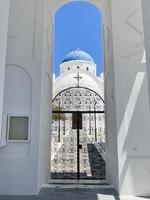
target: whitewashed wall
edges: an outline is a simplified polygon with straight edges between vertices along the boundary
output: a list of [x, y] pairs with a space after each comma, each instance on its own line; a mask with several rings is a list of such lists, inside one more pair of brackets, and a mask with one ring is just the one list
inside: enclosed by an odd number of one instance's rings
[[88, 71], [96, 76], [96, 67], [97, 67], [95, 63], [90, 62], [86, 61], [68, 61], [70, 62], [65, 62], [60, 65], [60, 74], [61, 74], [65, 73], [69, 71], [76, 70], [78, 66], [80, 69], [83, 69], [87, 71]]
[[7, 38], [8, 29], [9, 11], [9, 5], [10, 1], [8, 0], [1, 0], [0, 3], [0, 146], [4, 145], [3, 138], [2, 122], [3, 116], [2, 117], [3, 107], [4, 89], [5, 70], [6, 64], [6, 56]]
[[[7, 64], [8, 68], [12, 67], [19, 71], [23, 68], [24, 74], [26, 71], [30, 78], [32, 83], [30, 86], [32, 93], [31, 97], [32, 97], [31, 109], [29, 109], [29, 114], [31, 111], [31, 137], [29, 142], [24, 144], [16, 143], [18, 144], [13, 143], [9, 144], [8, 141], [2, 151], [1, 149], [1, 154], [0, 158], [3, 164], [0, 167], [0, 177], [3, 178], [5, 174], [5, 181], [0, 183], [0, 194], [36, 194], [43, 184], [48, 182], [48, 162], [49, 158], [48, 151], [48, 146], [49, 120], [48, 109], [49, 111], [49, 98], [51, 95], [48, 90], [52, 88], [48, 84], [48, 76], [51, 84], [52, 78], [52, 72], [49, 66], [51, 66], [53, 53], [53, 37], [52, 16], [54, 18], [55, 12], [59, 6], [66, 2], [49, 1], [35, 0], [27, 1], [11, 0], [9, 27], [7, 53]], [[6, 115], [11, 111], [5, 107], [11, 108], [11, 101], [5, 101], [7, 102], [4, 109]], [[9, 87], [6, 87], [6, 83], [5, 88], [6, 100], [8, 95], [13, 96], [13, 91], [11, 91]], [[104, 16], [107, 4], [101, 2], [98, 6], [102, 9]], [[13, 112], [20, 113], [21, 108], [17, 107]], [[6, 76], [6, 81], [8, 78], [8, 83], [11, 81], [12, 77]], [[21, 85], [23, 73], [18, 81]], [[24, 88], [26, 94], [30, 93], [27, 88]], [[15, 94], [19, 94], [16, 87]], [[15, 98], [15, 105], [19, 99]], [[22, 152], [18, 158], [18, 151]], [[25, 107], [24, 103], [23, 101], [21, 107]], [[114, 169], [112, 166], [111, 177]], [[8, 166], [7, 170], [3, 167]], [[9, 170], [9, 176], [6, 175]], [[10, 178], [8, 182], [6, 177]], [[92, 2], [96, 4], [96, 0]], [[9, 152], [13, 152], [13, 155]]]
[[138, 195], [145, 196], [150, 195], [150, 150], [149, 146], [150, 136], [149, 132], [150, 128], [150, 117], [148, 95], [148, 88], [146, 68], [143, 57], [144, 53], [144, 39], [142, 15], [141, 0], [116, 0], [111, 2], [112, 21], [113, 43], [114, 66], [115, 86], [116, 114], [117, 134], [119, 170], [119, 191], [121, 195]]
[[[10, 8], [9, 25], [7, 51], [7, 62], [6, 60], [7, 67], [5, 79], [5, 89], [4, 102], [3, 115], [5, 119], [8, 114], [19, 115], [30, 115], [30, 132], [29, 130], [30, 137], [28, 142], [10, 142], [6, 141], [6, 145], [2, 148], [0, 148], [0, 194], [37, 194], [42, 185], [43, 184], [48, 182], [49, 154], [48, 156], [49, 148], [48, 140], [50, 125], [49, 121], [50, 113], [49, 104], [51, 99], [50, 94], [52, 91], [50, 84], [50, 75], [52, 61], [50, 56], [51, 52], [50, 46], [52, 41], [51, 37], [52, 33], [52, 19], [50, 22], [50, 17], [47, 13], [49, 12], [47, 3], [42, 0], [29, 0], [25, 1], [15, 0], [11, 0]], [[3, 128], [5, 131], [5, 139], [6, 137], [6, 119], [3, 122]]]
[[104, 50], [105, 54], [104, 61], [105, 65], [104, 68], [104, 76], [105, 78], [104, 83], [105, 89], [104, 87], [105, 93], [105, 104], [106, 126], [105, 124], [106, 130], [106, 144], [107, 142], [106, 149], [106, 169], [107, 179], [108, 183], [114, 186], [119, 193], [118, 171], [118, 161], [117, 140], [116, 123], [116, 119], [115, 100], [115, 96], [114, 75], [114, 71], [113, 50], [113, 37], [112, 39], [113, 34], [112, 27], [111, 10], [111, 6], [110, 1], [108, 1], [107, 6], [105, 10], [104, 17]]
[[41, 68], [42, 66], [41, 77], [41, 93], [40, 124], [39, 147], [39, 151], [38, 170], [38, 191], [40, 190], [43, 185], [44, 184], [48, 183], [48, 182], [50, 178], [50, 158], [51, 130], [51, 117], [52, 107], [51, 109], [52, 96], [53, 90], [52, 92], [53, 84], [53, 20], [51, 14], [49, 1], [45, 1], [44, 6], [44, 19], [43, 24], [44, 22], [43, 30], [44, 28], [43, 42], [42, 63]]
[[[3, 110], [5, 115], [11, 112], [17, 113], [26, 112], [31, 114], [31, 130], [30, 141], [26, 143], [11, 143], [7, 142], [5, 146], [0, 148], [0, 194], [36, 194], [44, 183], [48, 183], [49, 139], [49, 103], [52, 97], [52, 71], [53, 41], [53, 29], [52, 18], [54, 18], [55, 11], [68, 0], [57, 1], [49, 0], [45, 1], [41, 0], [11, 0], [8, 38], [7, 53], [7, 70], [5, 80], [5, 102]], [[109, 183], [113, 185], [121, 195], [150, 195], [150, 175], [149, 171], [150, 161], [150, 150], [149, 146], [150, 136], [149, 132], [150, 128], [150, 120], [146, 64], [143, 62], [144, 48], [144, 38], [141, 7], [141, 0], [116, 0], [104, 1], [90, 0], [103, 12], [104, 22], [105, 58], [105, 86], [107, 142], [107, 173]], [[0, 26], [5, 38], [0, 38], [3, 43], [3, 55], [1, 60], [2, 64], [2, 81], [3, 83], [5, 68], [5, 57], [7, 25], [8, 17], [8, 2], [5, 1], [5, 12], [0, 12], [6, 22], [5, 27]], [[148, 4], [144, 3], [144, 24], [146, 29], [149, 10], [145, 9]], [[147, 59], [149, 54], [149, 35], [145, 32], [147, 48]], [[2, 107], [2, 102], [3, 96], [0, 100], [0, 107]], [[3, 95], [3, 84], [0, 90]], [[13, 102], [8, 98], [13, 96]], [[22, 91], [17, 85], [21, 85]], [[20, 99], [15, 96], [19, 94]], [[3, 126], [5, 130], [5, 123], [3, 122]], [[15, 108], [16, 104], [20, 105]]]
[[147, 73], [148, 80], [149, 92], [149, 103], [150, 101], [150, 25], [149, 27], [150, 21], [150, 11], [149, 13], [150, 1], [148, 0], [142, 0], [143, 16], [144, 31], [145, 41], [146, 55], [147, 71], [148, 75]]

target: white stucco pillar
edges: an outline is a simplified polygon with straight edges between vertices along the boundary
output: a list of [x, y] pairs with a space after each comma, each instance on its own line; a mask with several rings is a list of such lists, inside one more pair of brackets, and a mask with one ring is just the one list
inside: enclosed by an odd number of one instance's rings
[[146, 56], [147, 70], [148, 83], [149, 87], [149, 102], [150, 100], [150, 25], [149, 27], [150, 19], [150, 14], [149, 10], [150, 6], [150, 1], [148, 0], [142, 0], [143, 16], [144, 33], [145, 39]]
[[8, 27], [9, 11], [9, 6], [10, 0], [0, 0], [0, 141], [1, 139], [1, 131], [2, 121], [3, 103], [4, 86], [5, 72], [6, 60], [6, 56], [7, 38]]
[[[149, 132], [150, 128], [150, 116], [149, 97], [148, 95], [149, 91], [147, 81], [147, 66], [143, 59], [145, 50], [144, 39], [148, 49], [150, 52], [150, 45], [149, 36], [150, 32], [149, 23], [150, 19], [149, 8], [150, 4], [149, 0], [143, 0], [145, 10], [143, 13], [146, 17], [145, 22], [145, 28], [147, 29], [146, 38], [144, 38], [141, 0], [116, 0], [112, 0], [111, 8], [112, 14], [113, 55], [114, 63], [115, 91], [114, 95], [115, 99], [116, 119], [117, 146], [118, 160], [118, 182], [119, 184], [118, 191], [121, 196], [150, 196], [150, 172], [149, 168], [150, 164], [150, 150], [149, 146], [150, 136]], [[147, 50], [147, 58], [149, 57], [149, 53]]]

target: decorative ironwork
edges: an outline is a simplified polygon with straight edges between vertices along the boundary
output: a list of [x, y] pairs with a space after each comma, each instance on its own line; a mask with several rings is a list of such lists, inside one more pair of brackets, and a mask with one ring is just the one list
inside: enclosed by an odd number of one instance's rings
[[[53, 100], [53, 123], [52, 142], [51, 149], [52, 147], [51, 158], [51, 178], [62, 178], [71, 179], [75, 178], [88, 179], [105, 179], [105, 175], [106, 171], [105, 166], [105, 161], [103, 156], [98, 150], [95, 144], [99, 145], [99, 150], [105, 142], [105, 124], [104, 101], [100, 95], [94, 91], [90, 89], [82, 87], [77, 86], [65, 89], [55, 96]], [[78, 78], [80, 77], [78, 73]]]
[[[103, 111], [104, 113], [104, 101], [100, 95], [94, 91], [90, 89], [82, 87], [71, 87], [69, 88], [64, 90], [55, 96], [53, 100], [53, 110], [54, 112], [56, 107], [57, 108], [59, 107], [59, 103], [60, 101], [60, 105], [61, 111], [90, 111], [94, 112], [94, 108], [96, 112], [97, 111]], [[55, 110], [58, 111], [58, 109]]]

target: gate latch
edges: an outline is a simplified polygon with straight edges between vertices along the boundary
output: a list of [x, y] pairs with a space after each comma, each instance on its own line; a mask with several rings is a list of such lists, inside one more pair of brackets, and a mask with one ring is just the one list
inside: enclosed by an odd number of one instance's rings
[[82, 149], [82, 145], [80, 143], [79, 145], [79, 149]]

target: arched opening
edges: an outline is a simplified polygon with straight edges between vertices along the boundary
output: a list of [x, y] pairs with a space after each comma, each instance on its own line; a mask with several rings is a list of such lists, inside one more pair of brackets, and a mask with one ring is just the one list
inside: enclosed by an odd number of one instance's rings
[[[9, 30], [7, 31], [2, 22], [2, 29], [8, 37], [7, 58], [7, 66], [11, 66], [6, 73], [5, 89], [4, 84], [5, 61], [3, 59], [3, 68], [1, 93], [5, 93], [8, 101], [3, 100], [8, 103], [10, 107], [6, 106], [6, 113], [3, 111], [2, 138], [5, 143], [1, 143], [5, 148], [1, 149], [1, 155], [0, 176], [2, 180], [0, 183], [1, 188], [0, 193], [9, 193], [14, 194], [18, 193], [35, 194], [43, 184], [48, 182], [49, 164], [48, 160], [49, 156], [48, 146], [49, 122], [49, 105], [50, 96], [52, 77], [50, 69], [52, 57], [52, 46], [53, 40], [52, 36], [53, 28], [53, 21], [54, 13], [59, 6], [68, 2], [70, 0], [58, 1], [24, 1], [12, 0], [10, 10]], [[143, 34], [141, 10], [141, 0], [133, 1], [128, 0], [124, 1], [112, 1], [108, 0], [102, 1], [88, 0], [103, 10], [104, 22], [105, 64], [105, 101], [107, 106], [105, 109], [107, 120], [107, 154], [106, 158], [109, 163], [107, 173], [109, 178], [109, 182], [122, 194], [131, 194], [143, 196], [149, 194], [149, 178], [148, 174], [150, 161], [149, 156], [149, 112], [148, 95], [145, 59], [145, 55], [143, 43], [144, 39]], [[31, 114], [31, 140], [24, 143], [17, 141], [17, 143], [7, 141], [6, 134], [7, 115], [14, 106], [11, 106], [13, 96], [13, 103], [17, 108], [15, 112], [18, 110], [17, 117], [22, 114], [27, 115]], [[75, 72], [71, 80], [76, 80], [76, 86], [81, 86], [83, 71], [88, 68], [84, 74], [87, 78], [91, 68], [86, 64], [83, 69], [78, 69], [79, 74]], [[63, 62], [62, 73], [68, 76], [80, 65], [69, 63], [70, 70], [66, 72], [67, 67]], [[29, 72], [33, 83], [33, 93], [25, 72], [23, 68]], [[60, 86], [67, 83], [68, 78], [66, 77]], [[91, 78], [94, 79], [94, 65], [93, 65]], [[8, 17], [3, 16], [4, 12], [1, 12], [3, 21]], [[90, 88], [95, 90], [96, 83]], [[12, 139], [12, 132], [10, 132], [10, 139]], [[30, 108], [30, 106], [30, 95], [32, 100]], [[147, 19], [144, 26], [147, 27]], [[10, 85], [7, 91], [7, 83]], [[83, 94], [79, 93], [79, 99]], [[149, 15], [147, 10], [144, 14]], [[59, 93], [62, 88], [55, 92]], [[73, 104], [68, 101], [69, 106]], [[79, 106], [83, 104], [80, 100]], [[146, 3], [145, 8], [149, 8]], [[3, 106], [1, 101], [1, 111]], [[26, 125], [28, 120], [24, 120]], [[23, 135], [27, 135], [27, 130]], [[129, 183], [133, 180], [133, 185]], [[89, 84], [92, 80], [88, 79]], [[6, 40], [3, 45], [6, 46]], [[16, 125], [16, 119], [13, 121]], [[147, 45], [148, 39], [145, 40]], [[8, 92], [10, 88], [14, 88]], [[77, 97], [77, 93], [73, 96]], [[86, 119], [85, 115], [82, 119]], [[20, 102], [19, 97], [22, 97]], [[15, 183], [12, 188], [12, 183]], [[88, 51], [93, 57], [92, 53]], [[149, 63], [147, 58], [147, 64]]]
[[[31, 2], [27, 1], [20, 2], [16, 1], [11, 1], [9, 26], [8, 37], [8, 43], [7, 52], [8, 56], [7, 61], [8, 64], [15, 63], [29, 71], [34, 87], [33, 86], [31, 118], [31, 141], [29, 145], [28, 160], [24, 157], [24, 168], [17, 168], [16, 173], [12, 172], [10, 177], [9, 175], [9, 180], [13, 180], [17, 179], [18, 175], [23, 174], [19, 177], [22, 177], [19, 183], [14, 186], [14, 191], [26, 192], [24, 188], [31, 193], [31, 191], [35, 193], [44, 183], [48, 183], [49, 175], [49, 160], [50, 156], [49, 145], [50, 140], [48, 136], [52, 133], [49, 128], [49, 118], [51, 115], [50, 109], [52, 96], [51, 94], [52, 88], [52, 69], [53, 51], [53, 40], [54, 42], [53, 33], [55, 25], [53, 20], [56, 11], [63, 3], [59, 1], [33, 1], [31, 6]], [[88, 61], [81, 70], [80, 66], [79, 76], [76, 72], [73, 76], [77, 79], [72, 78], [76, 83], [80, 76], [83, 76], [83, 69], [86, 76], [91, 72], [91, 79], [87, 78], [87, 82], [93, 79], [94, 81], [91, 89], [95, 89], [98, 94], [97, 82], [94, 76], [94, 71], [95, 65], [89, 65]], [[105, 11], [109, 1], [95, 3], [95, 1], [91, 0], [92, 5], [96, 5], [99, 10], [101, 6], [104, 17], [108, 14]], [[71, 69], [76, 69], [79, 65], [77, 64], [69, 66], [69, 70], [66, 66], [69, 76]], [[14, 157], [13, 163], [15, 167], [17, 167], [18, 157]], [[25, 182], [28, 172], [34, 176], [31, 183], [30, 176]], [[16, 21], [16, 11], [18, 14], [20, 19], [19, 24]], [[105, 20], [105, 35], [107, 40], [107, 36], [106, 29], [107, 23]], [[65, 0], [64, 4], [70, 1], [69, 0]], [[95, 57], [89, 50], [88, 53]], [[61, 73], [66, 73], [62, 69]], [[104, 99], [104, 94], [100, 94]], [[6, 154], [6, 164], [8, 157]], [[17, 190], [19, 186], [22, 190]], [[33, 155], [34, 160], [30, 159]], [[111, 42], [109, 37], [109, 46]], [[23, 144], [18, 143], [20, 147]], [[47, 8], [43, 12], [43, 8]], [[9, 189], [9, 184], [11, 181], [7, 184]], [[78, 45], [74, 48], [80, 47]], [[79, 87], [81, 82], [79, 80]], [[1, 170], [1, 171], [3, 175], [3, 170]], [[63, 83], [67, 80], [66, 78]], [[107, 9], [108, 13], [109, 9]]]
[[[103, 49], [103, 29], [102, 14], [96, 6], [90, 3], [82, 2], [76, 2], [68, 3], [59, 8], [55, 15], [54, 52], [54, 68], [53, 70], [55, 79], [53, 83], [53, 109], [52, 126], [51, 149], [51, 178], [58, 179], [89, 179], [106, 180], [105, 139], [105, 120], [104, 97], [104, 86]], [[93, 167], [94, 159], [95, 159], [99, 160], [99, 164], [95, 163]], [[103, 106], [98, 104], [97, 102], [102, 102]], [[74, 107], [74, 103], [77, 105]]]

